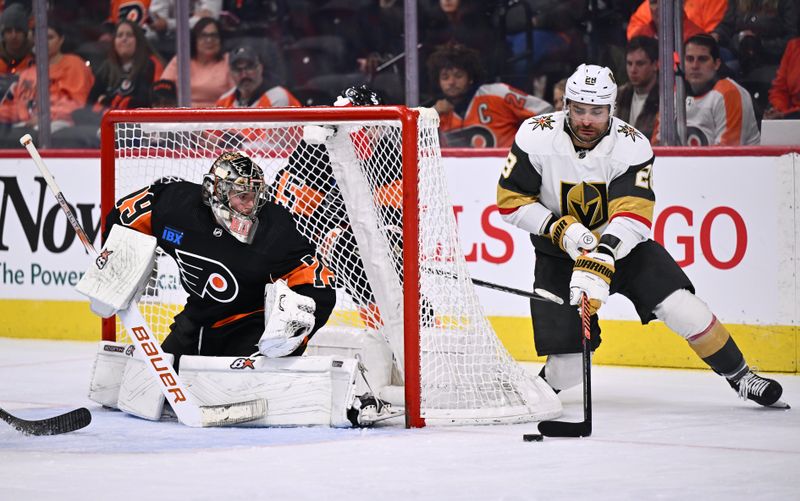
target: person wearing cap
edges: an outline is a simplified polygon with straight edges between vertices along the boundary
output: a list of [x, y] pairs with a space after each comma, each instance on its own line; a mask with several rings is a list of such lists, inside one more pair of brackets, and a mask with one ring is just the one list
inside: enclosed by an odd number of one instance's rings
[[24, 69], [33, 65], [33, 43], [29, 36], [29, 17], [22, 4], [10, 4], [0, 16], [0, 30], [2, 34], [2, 40], [0, 44], [0, 74], [16, 74]]
[[281, 86], [269, 87], [264, 77], [264, 66], [256, 50], [249, 46], [244, 45], [235, 48], [229, 53], [230, 71], [235, 86], [221, 96], [216, 103], [216, 107], [235, 108], [241, 108], [245, 107], [260, 108], [296, 106], [301, 106], [299, 100], [287, 89]]
[[[72, 113], [86, 105], [88, 96], [95, 79], [85, 60], [74, 54], [63, 53], [64, 35], [63, 26], [56, 22], [50, 22], [47, 32], [49, 63], [49, 84], [51, 132], [54, 132], [74, 124]], [[20, 71], [19, 79], [12, 87], [10, 91], [13, 97], [0, 103], [0, 122], [14, 127], [14, 133], [3, 139], [8, 141], [8, 145], [0, 141], [0, 147], [12, 147], [22, 135], [29, 133], [35, 136], [38, 132], [38, 112], [36, 108], [37, 74], [35, 65]]]

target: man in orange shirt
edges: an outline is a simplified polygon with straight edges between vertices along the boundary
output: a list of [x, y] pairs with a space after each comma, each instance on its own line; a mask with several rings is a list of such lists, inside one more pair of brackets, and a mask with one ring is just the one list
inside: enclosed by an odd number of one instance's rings
[[443, 146], [460, 147], [509, 147], [521, 123], [529, 117], [553, 111], [554, 107], [545, 101], [503, 83], [479, 84], [480, 66], [478, 52], [459, 44], [448, 44], [437, 49], [428, 59], [427, 64], [432, 82], [436, 82], [441, 96], [434, 105], [440, 117], [440, 130]]
[[[684, 0], [684, 12], [683, 35], [684, 42], [693, 36], [702, 33], [709, 33], [718, 41], [722, 40], [723, 44], [729, 38], [732, 31], [735, 11], [734, 3], [727, 0]], [[658, 12], [658, 0], [644, 0], [631, 17], [627, 29], [627, 36], [628, 40], [636, 36], [646, 36], [657, 38]]]
[[235, 86], [217, 100], [216, 106], [228, 108], [246, 107], [261, 108], [294, 106], [298, 107], [302, 105], [290, 91], [280, 85], [268, 88], [264, 78], [264, 66], [256, 50], [249, 46], [244, 45], [234, 48], [230, 53], [229, 58], [230, 70]]

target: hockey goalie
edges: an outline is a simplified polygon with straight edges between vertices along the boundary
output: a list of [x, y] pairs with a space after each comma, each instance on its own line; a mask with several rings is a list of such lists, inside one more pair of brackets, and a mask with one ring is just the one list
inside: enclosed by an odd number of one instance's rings
[[[358, 359], [346, 356], [302, 356], [311, 338], [326, 322], [337, 300], [333, 288], [334, 274], [317, 257], [317, 249], [298, 231], [290, 211], [270, 198], [261, 167], [240, 151], [226, 151], [216, 159], [200, 184], [184, 181], [154, 183], [120, 199], [107, 217], [108, 237], [99, 257], [92, 263], [76, 289], [90, 299], [92, 312], [106, 318], [136, 302], [153, 270], [156, 246], [175, 260], [188, 298], [182, 311], [176, 315], [162, 346], [190, 393], [202, 405], [216, 405], [253, 398], [265, 399], [269, 408], [265, 417], [249, 425], [278, 426], [306, 425], [365, 426], [399, 413], [369, 393], [356, 396], [357, 378], [365, 377]], [[141, 354], [128, 345], [103, 341], [99, 348], [90, 385], [90, 398], [99, 403], [146, 419], [161, 420], [165, 399]]]

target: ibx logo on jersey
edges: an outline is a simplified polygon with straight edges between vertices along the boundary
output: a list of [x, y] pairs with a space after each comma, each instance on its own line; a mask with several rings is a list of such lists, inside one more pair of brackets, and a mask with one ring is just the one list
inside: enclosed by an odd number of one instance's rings
[[95, 263], [98, 269], [102, 270], [108, 262], [109, 257], [114, 251], [106, 249], [103, 249], [96, 258]]
[[192, 293], [200, 297], [209, 297], [219, 302], [226, 303], [233, 301], [238, 295], [238, 283], [232, 273], [226, 266], [218, 261], [184, 251], [176, 248], [176, 259], [180, 272], [181, 280], [185, 288]]
[[249, 368], [255, 371], [254, 360], [250, 358], [246, 358], [237, 358], [231, 363], [230, 368], [236, 370], [243, 370]]
[[181, 245], [184, 234], [183, 232], [176, 229], [165, 226], [165, 227], [162, 233], [162, 238], [167, 241], [177, 246]]

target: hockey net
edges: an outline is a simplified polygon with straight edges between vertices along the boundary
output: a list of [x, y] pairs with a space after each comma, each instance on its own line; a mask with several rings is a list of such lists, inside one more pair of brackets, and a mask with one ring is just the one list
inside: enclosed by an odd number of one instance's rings
[[[318, 256], [336, 275], [337, 305], [325, 329], [344, 329], [376, 333], [388, 343], [405, 385], [407, 425], [524, 422], [557, 417], [562, 407], [548, 386], [519, 366], [500, 342], [484, 314], [468, 274], [445, 181], [438, 140], [438, 116], [433, 110], [398, 107], [366, 107], [362, 108], [310, 108], [254, 110], [146, 110], [107, 113], [103, 126], [102, 151], [102, 208], [104, 217], [117, 199], [151, 183], [181, 179], [199, 183], [215, 158], [225, 150], [245, 151], [264, 171], [273, 200], [293, 211], [299, 230], [318, 247]], [[177, 266], [169, 256], [161, 254], [139, 306], [142, 313], [162, 341], [186, 297]], [[118, 321], [105, 324], [103, 338], [125, 341], [127, 336]]]

